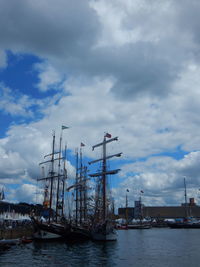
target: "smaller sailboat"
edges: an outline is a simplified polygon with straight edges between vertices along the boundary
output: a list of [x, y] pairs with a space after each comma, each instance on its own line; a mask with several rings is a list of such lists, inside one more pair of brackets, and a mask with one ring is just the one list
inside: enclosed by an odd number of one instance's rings
[[187, 193], [186, 180], [184, 176], [184, 193], [185, 201], [184, 205], [185, 217], [184, 216], [183, 220], [177, 220], [174, 222], [169, 222], [168, 225], [170, 228], [174, 228], [178, 229], [178, 228], [195, 229], [199, 229], [200, 227], [200, 221], [197, 219], [189, 217], [189, 212], [188, 208], [189, 208], [187, 201]]
[[139, 202], [138, 200], [137, 204], [138, 205], [134, 208], [138, 210], [138, 220], [133, 221], [127, 225], [128, 229], [150, 229], [152, 226], [150, 222], [145, 220], [144, 219], [143, 210], [142, 197], [141, 197], [144, 192], [143, 191], [142, 189], [140, 192]]
[[98, 162], [102, 162], [102, 167], [101, 171], [90, 175], [90, 177], [98, 178], [97, 179], [96, 187], [95, 208], [93, 222], [92, 221], [91, 235], [93, 240], [106, 241], [112, 241], [117, 240], [117, 234], [114, 227], [114, 222], [112, 216], [113, 215], [110, 208], [112, 200], [108, 198], [108, 190], [107, 186], [108, 186], [107, 175], [113, 175], [118, 173], [120, 169], [108, 170], [107, 160], [114, 157], [120, 157], [122, 153], [118, 153], [113, 155], [107, 156], [106, 151], [106, 145], [113, 141], [118, 141], [118, 137], [111, 138], [111, 135], [108, 133], [106, 133], [103, 138], [103, 142], [93, 146], [93, 151], [97, 147], [102, 146], [103, 154], [102, 158], [89, 162], [91, 164]]

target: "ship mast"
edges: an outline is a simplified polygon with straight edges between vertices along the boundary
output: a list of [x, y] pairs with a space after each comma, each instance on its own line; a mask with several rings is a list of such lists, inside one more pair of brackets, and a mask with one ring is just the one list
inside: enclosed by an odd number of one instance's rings
[[66, 158], [67, 146], [65, 145], [64, 160], [63, 174], [62, 185], [62, 218], [64, 215], [64, 200], [65, 184], [65, 180], [67, 179], [67, 175], [66, 162]]
[[79, 222], [80, 226], [85, 218], [86, 220], [87, 214], [86, 216], [87, 210], [87, 169], [83, 164], [83, 158], [82, 147], [85, 146], [82, 142], [81, 144], [80, 150], [80, 154], [79, 156], [78, 149], [76, 151], [76, 175], [75, 184], [71, 186], [67, 189], [68, 191], [72, 188], [76, 189], [75, 190], [75, 200], [76, 204], [75, 211], [75, 220], [76, 226]]
[[106, 199], [106, 168], [107, 170], [106, 166], [107, 168], [106, 163], [106, 138], [104, 135], [103, 148], [103, 166], [102, 171], [103, 171], [102, 175], [103, 189], [103, 220], [107, 219], [106, 218], [107, 211], [106, 208], [107, 210]]
[[[93, 151], [96, 147], [102, 146], [103, 150], [103, 157], [99, 159], [89, 162], [89, 164], [92, 164], [97, 162], [102, 161], [102, 171], [97, 173], [91, 174], [88, 176], [93, 177], [101, 177], [102, 189], [102, 207], [103, 211], [102, 218], [105, 222], [107, 215], [108, 211], [107, 210], [107, 199], [106, 194], [107, 196], [107, 190], [106, 186], [107, 182], [107, 175], [109, 174], [113, 175], [118, 173], [120, 169], [117, 169], [108, 171], [107, 168], [107, 159], [109, 159], [113, 157], [120, 157], [122, 153], [118, 153], [113, 155], [107, 156], [106, 155], [106, 145], [111, 142], [114, 141], [118, 141], [118, 137], [111, 138], [111, 135], [107, 133], [104, 135], [103, 142], [102, 142], [92, 147]], [[110, 139], [105, 139], [108, 138]]]
[[[55, 132], [53, 132], [52, 152], [53, 153], [44, 156], [44, 158], [49, 157], [51, 157], [51, 159], [40, 163], [39, 165], [45, 164], [47, 163], [51, 163], [51, 171], [49, 172], [49, 176], [37, 179], [37, 181], [46, 180], [44, 181], [50, 180], [50, 191], [49, 208], [49, 216], [48, 221], [50, 224], [51, 219], [53, 216], [53, 212], [52, 208], [53, 204], [53, 192], [54, 180], [55, 178], [59, 179], [62, 175], [59, 174], [59, 172], [57, 176], [54, 170], [54, 164], [55, 160], [60, 160], [65, 158], [61, 157], [60, 156], [60, 150], [59, 152], [55, 152]], [[57, 158], [55, 158], [55, 154], [59, 154], [59, 157]], [[56, 211], [57, 211], [58, 199], [57, 200], [56, 207]], [[56, 221], [57, 219], [57, 213], [56, 214]]]
[[75, 216], [75, 220], [77, 226], [78, 223], [78, 209], [79, 205], [78, 190], [78, 163], [79, 159], [78, 150], [77, 148], [76, 155], [76, 184], [75, 189], [76, 201]]
[[[126, 211], [125, 218], [126, 216], [126, 223], [128, 226], [128, 197], [127, 193], [126, 194], [126, 199], [125, 203]], [[128, 192], [129, 192], [128, 188], [127, 191], [125, 192]]]
[[58, 167], [58, 172], [57, 185], [57, 189], [56, 204], [56, 223], [57, 221], [58, 215], [58, 211], [60, 208], [60, 175], [61, 159], [61, 154], [62, 138], [62, 133], [60, 136], [59, 151]]
[[49, 222], [50, 224], [50, 219], [52, 216], [52, 198], [53, 188], [53, 184], [54, 168], [54, 161], [55, 145], [55, 131], [53, 134], [53, 138], [52, 153], [51, 164], [51, 168], [50, 177], [51, 175], [50, 182], [50, 205], [49, 218]]
[[187, 193], [186, 184], [186, 180], [184, 176], [184, 181], [185, 195], [184, 193], [185, 199], [185, 215], [187, 219], [188, 217], [188, 211], [187, 198]]
[[88, 207], [87, 202], [88, 198], [87, 191], [88, 187], [87, 186], [87, 168], [85, 165], [84, 168], [83, 173], [84, 171], [83, 178], [83, 213], [84, 221], [86, 221], [88, 213]]
[[79, 181], [80, 184], [79, 187], [80, 204], [79, 217], [80, 215], [79, 220], [80, 225], [82, 224], [83, 208], [83, 169], [82, 154], [82, 149], [80, 146], [80, 166]]

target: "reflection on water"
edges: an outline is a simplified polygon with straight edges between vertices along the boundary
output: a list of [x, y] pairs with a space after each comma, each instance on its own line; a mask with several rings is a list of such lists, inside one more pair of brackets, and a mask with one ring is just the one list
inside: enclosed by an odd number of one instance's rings
[[123, 266], [121, 267], [130, 266], [138, 267], [147, 266], [157, 267], [164, 266], [168, 267], [171, 266], [186, 267], [199, 266], [200, 259], [199, 248], [199, 240], [200, 230], [196, 229], [172, 229], [161, 229], [135, 230], [124, 230], [118, 231], [118, 241], [114, 242], [96, 242], [88, 241], [77, 244], [70, 244], [63, 242], [52, 242], [48, 243], [42, 242], [34, 242], [30, 244], [17, 246], [13, 247], [7, 251], [0, 252], [0, 266], [4, 267], [17, 266], [38, 266], [42, 267], [49, 266], [65, 266], [69, 267], [74, 266]]
[[117, 242], [105, 243], [96, 243], [89, 241], [85, 242], [78, 244], [54, 243], [38, 243], [34, 242], [32, 251], [33, 257], [36, 260], [42, 257], [43, 259], [42, 264], [46, 264], [52, 266], [58, 265], [63, 266], [93, 266], [97, 265], [108, 266], [112, 266], [114, 263], [112, 255], [117, 245]]

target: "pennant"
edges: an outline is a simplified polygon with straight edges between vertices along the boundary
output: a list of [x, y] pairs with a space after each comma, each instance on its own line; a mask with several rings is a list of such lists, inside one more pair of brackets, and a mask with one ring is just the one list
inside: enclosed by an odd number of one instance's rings
[[129, 192], [129, 189], [125, 190], [128, 192]]
[[107, 133], [106, 132], [105, 137], [110, 138], [111, 138], [111, 134]]
[[80, 146], [83, 147], [85, 146], [85, 144], [81, 142]]
[[144, 193], [144, 191], [142, 190], [139, 192]]
[[67, 129], [69, 129], [69, 127], [62, 125], [62, 130]]

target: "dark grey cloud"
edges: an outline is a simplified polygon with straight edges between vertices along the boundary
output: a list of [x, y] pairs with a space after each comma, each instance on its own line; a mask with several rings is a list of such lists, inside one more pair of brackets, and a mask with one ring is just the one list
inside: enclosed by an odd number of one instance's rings
[[136, 94], [147, 93], [158, 95], [163, 95], [167, 94], [171, 87], [171, 83], [177, 76], [177, 69], [170, 65], [168, 61], [160, 57], [155, 47], [150, 44], [142, 42], [138, 42], [137, 44], [128, 45], [117, 51], [113, 61], [111, 62], [115, 62], [110, 69], [114, 77], [117, 77], [117, 80], [112, 90], [116, 94], [121, 97], [127, 98], [134, 97]]
[[[115, 82], [111, 91], [117, 96], [123, 99], [132, 99], [135, 95], [150, 94], [161, 96], [168, 94], [171, 90], [173, 82], [177, 79], [188, 59], [190, 59], [191, 47], [188, 43], [184, 44], [186, 29], [190, 32], [194, 32], [195, 38], [198, 39], [198, 11], [200, 6], [196, 1], [192, 1], [191, 7], [187, 1], [183, 1], [180, 8], [175, 2], [171, 1], [164, 3], [157, 1], [153, 2], [143, 1], [147, 8], [142, 8], [137, 13], [132, 10], [128, 11], [126, 17], [121, 23], [121, 29], [125, 31], [139, 30], [141, 37], [133, 42], [128, 40], [121, 44], [110, 43], [109, 45], [97, 46], [98, 42], [102, 37], [103, 27], [96, 11], [90, 6], [89, 1], [67, 0], [68, 1], [60, 0], [56, 2], [51, 0], [45, 0], [38, 2], [21, 0], [13, 2], [1, 0], [0, 5], [0, 30], [1, 42], [0, 47], [3, 49], [10, 49], [17, 52], [34, 53], [46, 59], [62, 72], [75, 77], [85, 76], [90, 78], [94, 76], [101, 77], [111, 77]], [[194, 14], [194, 21], [190, 21]], [[190, 38], [188, 34], [186, 38]]]
[[196, 43], [199, 47], [200, 41], [200, 31], [199, 33], [200, 18], [199, 14], [200, 8], [200, 2], [197, 0], [190, 0], [192, 1], [187, 0], [183, 0], [181, 4], [181, 5], [177, 2], [175, 2], [175, 4], [177, 12], [177, 26], [179, 26], [179, 29], [188, 34], [188, 37], [192, 38]]
[[92, 45], [98, 32], [98, 21], [94, 10], [90, 8], [87, 1], [70, 0], [48, 1], [43, 0], [39, 2], [28, 1], [22, 0], [10, 2], [3, 0], [0, 1], [0, 24], [1, 46], [5, 46], [7, 48], [19, 50], [23, 49], [28, 52], [34, 52], [45, 57], [51, 56], [52, 57], [62, 56], [64, 55], [69, 57], [77, 52], [78, 54], [84, 52], [88, 47]]

